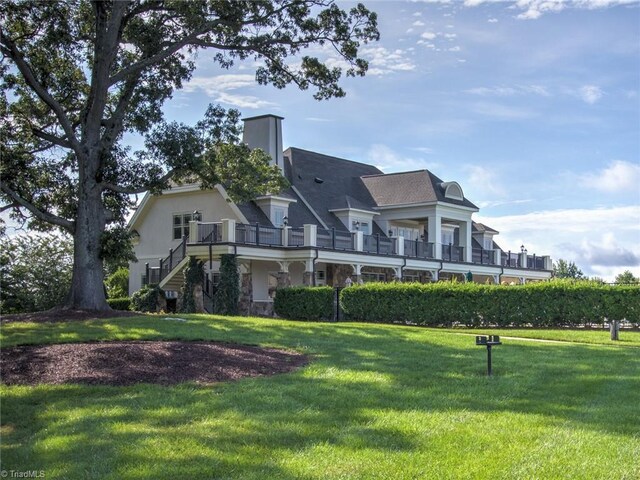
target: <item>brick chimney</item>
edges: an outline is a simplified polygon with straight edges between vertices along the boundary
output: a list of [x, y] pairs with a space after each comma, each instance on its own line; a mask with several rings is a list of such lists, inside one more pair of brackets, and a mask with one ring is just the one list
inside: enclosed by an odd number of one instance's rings
[[243, 142], [248, 145], [251, 149], [260, 148], [272, 157], [272, 164], [277, 165], [284, 173], [284, 166], [282, 136], [282, 123], [283, 117], [267, 114], [243, 119], [244, 124], [243, 137]]

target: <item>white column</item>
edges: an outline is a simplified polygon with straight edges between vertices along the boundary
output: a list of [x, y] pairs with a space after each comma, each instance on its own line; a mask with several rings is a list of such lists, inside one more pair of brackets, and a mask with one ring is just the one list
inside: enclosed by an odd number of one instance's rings
[[222, 242], [235, 243], [236, 239], [236, 221], [233, 219], [222, 219]]
[[460, 222], [459, 227], [459, 246], [464, 247], [464, 254], [463, 258], [465, 262], [472, 263], [473, 259], [472, 254], [472, 237], [471, 233], [472, 229], [470, 220], [467, 222]]
[[518, 266], [521, 268], [527, 268], [527, 253], [522, 253], [518, 254], [519, 257], [518, 262]]
[[545, 256], [543, 257], [544, 261], [544, 269], [547, 270], [553, 270], [553, 265], [552, 260], [550, 256]]
[[502, 263], [502, 252], [500, 249], [497, 249], [493, 250], [494, 257], [493, 259], [493, 263], [497, 265], [501, 265]]
[[441, 215], [435, 215], [428, 218], [428, 237], [427, 241], [434, 244], [434, 258], [438, 259], [442, 259], [442, 241], [441, 222], [442, 218]]
[[282, 232], [282, 245], [286, 247], [288, 246], [289, 236], [289, 232], [291, 228], [290, 226], [284, 226], [282, 229], [281, 234]]
[[355, 234], [355, 250], [360, 252], [364, 250], [364, 232], [358, 230], [358, 231], [354, 232]]
[[198, 241], [197, 235], [198, 231], [198, 222], [193, 220], [189, 222], [189, 237], [188, 242], [191, 243], [197, 243]]
[[304, 234], [304, 246], [317, 247], [317, 225], [313, 224], [303, 224]]
[[397, 255], [404, 256], [404, 237], [402, 236], [398, 236], [393, 238], [397, 239], [396, 240], [396, 243], [397, 247], [395, 252]]

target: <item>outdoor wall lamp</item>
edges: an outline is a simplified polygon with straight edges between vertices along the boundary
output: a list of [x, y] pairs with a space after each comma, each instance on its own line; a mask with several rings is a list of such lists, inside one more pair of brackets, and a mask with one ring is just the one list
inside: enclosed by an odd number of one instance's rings
[[285, 216], [283, 218], [283, 223], [285, 227], [288, 226], [288, 218], [289, 217]]

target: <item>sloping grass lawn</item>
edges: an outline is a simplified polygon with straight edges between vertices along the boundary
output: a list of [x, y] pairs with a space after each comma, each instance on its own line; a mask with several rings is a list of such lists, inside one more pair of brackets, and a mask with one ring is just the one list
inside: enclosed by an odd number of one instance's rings
[[18, 344], [136, 339], [218, 340], [293, 349], [313, 356], [312, 364], [293, 373], [207, 386], [184, 384], [174, 387], [143, 385], [128, 387], [46, 386], [1, 386], [2, 471], [44, 470], [47, 478], [171, 479], [180, 478], [269, 479], [560, 479], [640, 479], [640, 348], [632, 344], [606, 345], [565, 344], [512, 340], [494, 349], [494, 377], [486, 378], [486, 350], [475, 346], [474, 337], [439, 330], [385, 325], [309, 323], [250, 318], [227, 318], [208, 316], [182, 316], [187, 322], [146, 317], [54, 324], [9, 324], [2, 326], [2, 347]]

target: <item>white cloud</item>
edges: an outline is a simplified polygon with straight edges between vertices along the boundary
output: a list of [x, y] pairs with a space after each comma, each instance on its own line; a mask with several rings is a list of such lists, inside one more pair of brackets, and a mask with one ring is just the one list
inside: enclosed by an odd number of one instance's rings
[[418, 20], [414, 22], [413, 22], [412, 26], [424, 26], [425, 24], [425, 23], [419, 20]]
[[594, 173], [589, 173], [581, 175], [580, 182], [583, 187], [592, 188], [605, 193], [623, 193], [630, 192], [636, 194], [636, 198], [640, 198], [640, 165], [624, 161], [618, 160], [613, 162], [606, 168]]
[[480, 115], [501, 120], [514, 120], [531, 118], [537, 115], [534, 111], [524, 108], [518, 108], [491, 102], [478, 102], [471, 105], [471, 110]]
[[640, 271], [638, 264], [640, 257], [640, 205], [633, 206], [587, 209], [567, 209], [549, 210], [518, 215], [492, 216], [475, 215], [474, 219], [500, 231], [500, 235], [496, 239], [499, 245], [506, 250], [515, 249], [524, 244], [530, 253], [541, 255], [549, 255], [555, 260], [561, 258], [574, 262], [588, 275], [599, 275], [610, 281], [618, 273], [626, 269]]
[[383, 144], [372, 144], [367, 154], [368, 162], [374, 165], [378, 168], [386, 173], [405, 171], [409, 171], [421, 169], [436, 169], [438, 165], [434, 163], [429, 163], [421, 159], [406, 157], [402, 155]]
[[525, 94], [534, 94], [542, 96], [550, 96], [550, 94], [545, 87], [538, 85], [517, 85], [515, 86], [506, 86], [484, 87], [476, 87], [469, 89], [463, 91], [466, 93], [481, 96], [492, 96], [507, 97]]
[[603, 92], [598, 86], [592, 85], [585, 85], [579, 89], [579, 95], [583, 101], [589, 104], [595, 104], [603, 96]]
[[603, 9], [619, 5], [629, 5], [637, 3], [637, 0], [517, 0], [514, 4], [500, 0], [464, 0], [464, 7], [476, 7], [483, 4], [490, 3], [504, 3], [510, 6], [506, 8], [517, 9], [524, 11], [515, 18], [526, 20], [534, 20], [540, 18], [543, 14], [550, 13], [556, 13], [568, 8], [596, 10], [594, 9]]
[[399, 49], [392, 50], [382, 47], [366, 47], [361, 50], [363, 57], [369, 61], [370, 67], [368, 75], [383, 75], [400, 71], [410, 71], [415, 70], [416, 65], [409, 57], [406, 51]]
[[438, 34], [431, 32], [428, 31], [421, 34], [421, 38], [425, 39], [426, 40], [432, 40], [436, 38]]
[[496, 172], [479, 165], [466, 165], [464, 168], [468, 176], [463, 185], [468, 185], [472, 188], [474, 193], [472, 196], [482, 196], [489, 197], [504, 196], [506, 192], [501, 183]]
[[270, 107], [274, 106], [274, 103], [262, 100], [255, 96], [234, 94], [228, 92], [244, 88], [254, 87], [256, 84], [254, 75], [246, 74], [230, 74], [210, 77], [194, 77], [185, 85], [183, 91], [189, 93], [201, 90], [217, 101], [242, 108], [248, 108], [252, 109]]
[[489, 23], [498, 23], [498, 19], [496, 18], [491, 18], [486, 21]]

